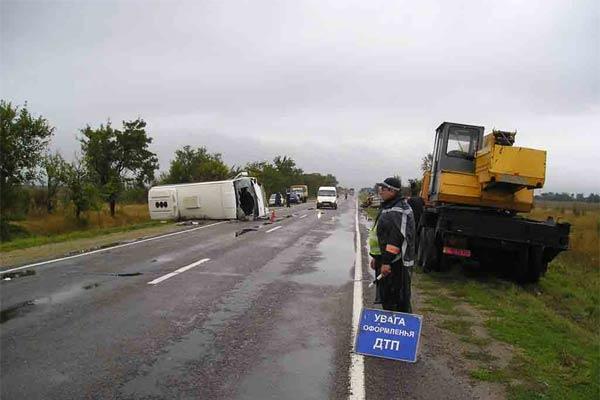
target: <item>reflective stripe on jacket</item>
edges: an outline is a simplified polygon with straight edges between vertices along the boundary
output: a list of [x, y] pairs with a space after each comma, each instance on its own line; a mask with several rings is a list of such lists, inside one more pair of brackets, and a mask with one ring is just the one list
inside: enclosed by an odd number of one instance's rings
[[381, 254], [385, 253], [385, 249], [388, 244], [395, 246], [401, 249], [400, 254], [393, 261], [397, 261], [401, 258], [404, 266], [409, 267], [414, 266], [415, 241], [415, 223], [412, 209], [404, 198], [396, 198], [382, 204], [382, 208], [377, 223], [377, 233]]

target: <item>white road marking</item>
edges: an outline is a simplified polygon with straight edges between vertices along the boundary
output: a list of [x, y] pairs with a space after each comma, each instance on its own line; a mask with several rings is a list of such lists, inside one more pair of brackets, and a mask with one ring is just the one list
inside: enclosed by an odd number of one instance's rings
[[222, 224], [229, 221], [222, 221], [216, 223], [186, 230], [176, 232], [163, 235], [123, 244], [91, 251], [83, 253], [51, 260], [36, 263], [28, 264], [23, 266], [2, 271], [0, 271], [0, 275], [3, 274], [24, 269], [57, 262], [94, 254], [128, 246], [130, 246], [150, 241], [168, 237], [182, 234], [191, 232], [197, 230], [206, 228]]
[[[358, 201], [356, 201], [356, 213], [355, 217], [356, 231], [356, 246], [354, 284], [353, 297], [352, 332], [351, 338], [353, 348], [356, 342], [357, 331], [362, 307], [362, 291], [363, 287], [362, 276], [362, 256], [358, 212]], [[351, 356], [351, 361], [349, 370], [350, 382], [350, 390], [349, 399], [356, 400], [361, 400], [365, 399], [364, 368], [364, 357], [352, 351]]]
[[305, 214], [301, 216], [298, 218], [301, 219], [307, 217], [308, 214]]
[[210, 260], [209, 258], [205, 258], [193, 263], [178, 269], [173, 272], [169, 273], [158, 278], [152, 281], [148, 282], [149, 285], [154, 285], [188, 270], [206, 262]]
[[242, 276], [246, 276], [246, 275], [238, 273], [215, 272], [203, 271], [196, 271], [195, 274], [207, 275], [220, 276], [228, 276], [235, 277]]
[[266, 233], [269, 233], [279, 229], [283, 227], [282, 226], [279, 226], [272, 228], [266, 231]]

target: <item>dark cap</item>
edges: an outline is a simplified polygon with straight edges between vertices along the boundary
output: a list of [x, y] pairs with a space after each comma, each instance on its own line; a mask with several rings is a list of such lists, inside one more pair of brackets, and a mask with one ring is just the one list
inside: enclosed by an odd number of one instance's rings
[[393, 190], [400, 191], [401, 189], [401, 182], [398, 178], [392, 177], [388, 177], [390, 178], [386, 178], [383, 182], [376, 184], [380, 186], [386, 187]]

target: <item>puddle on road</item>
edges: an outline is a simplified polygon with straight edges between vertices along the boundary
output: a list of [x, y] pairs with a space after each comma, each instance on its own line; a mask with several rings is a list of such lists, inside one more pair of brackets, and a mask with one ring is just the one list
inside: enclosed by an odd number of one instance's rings
[[35, 302], [31, 300], [24, 302], [15, 305], [4, 310], [0, 311], [0, 324], [17, 317], [20, 317], [30, 312], [34, 309]]
[[35, 306], [40, 306], [54, 304], [59, 304], [69, 300], [84, 292], [84, 291], [94, 289], [100, 286], [102, 284], [96, 282], [82, 286], [75, 286], [66, 290], [54, 293], [50, 295], [31, 300], [24, 301], [1, 311], [0, 312], [0, 323], [4, 323], [15, 318], [21, 317], [38, 308]]
[[324, 394], [329, 392], [329, 384], [331, 361], [333, 350], [330, 346], [319, 345], [312, 342], [309, 347], [295, 350], [274, 359], [267, 359], [255, 368], [239, 385], [239, 390], [236, 400], [298, 398], [319, 400], [325, 398]]
[[45, 304], [60, 304], [70, 300], [81, 294], [85, 291], [95, 288], [94, 284], [89, 285], [81, 286], [75, 286], [63, 291], [55, 292], [48, 296], [46, 296], [33, 300], [34, 304], [38, 305]]
[[154, 263], [156, 262], [161, 263], [168, 263], [176, 259], [175, 255], [168, 254], [168, 255], [163, 254], [155, 258], [153, 258], [151, 262]]
[[337, 221], [338, 225], [334, 231], [317, 246], [316, 251], [321, 255], [316, 263], [310, 267], [311, 269], [309, 272], [291, 276], [290, 279], [298, 283], [322, 285], [342, 285], [353, 279], [351, 272], [354, 265], [355, 256], [354, 241], [354, 216], [352, 212], [346, 212], [338, 217]]

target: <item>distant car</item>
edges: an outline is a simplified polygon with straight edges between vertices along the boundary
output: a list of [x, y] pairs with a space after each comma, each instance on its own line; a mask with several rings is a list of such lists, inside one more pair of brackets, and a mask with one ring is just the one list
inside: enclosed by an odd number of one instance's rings
[[[276, 206], [276, 198], [278, 193], [275, 193], [270, 196], [268, 204], [270, 205], [268, 206]], [[280, 206], [284, 205], [285, 201], [285, 196], [280, 193], [279, 192], [280, 198], [280, 202], [279, 206]]]
[[300, 196], [296, 193], [292, 191], [290, 194], [290, 204], [297, 204], [301, 203], [301, 201]]

